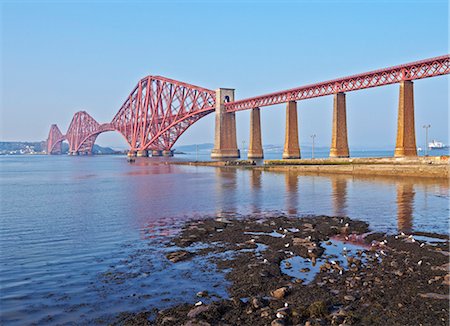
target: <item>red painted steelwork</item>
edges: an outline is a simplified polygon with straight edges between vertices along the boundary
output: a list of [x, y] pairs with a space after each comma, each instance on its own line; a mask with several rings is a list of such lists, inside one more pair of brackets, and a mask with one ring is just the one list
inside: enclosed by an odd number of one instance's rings
[[215, 103], [215, 92], [211, 90], [166, 78], [158, 76], [149, 76], [140, 80], [118, 112], [110, 123], [100, 124], [85, 111], [76, 112], [65, 136], [61, 134], [57, 126], [52, 125], [47, 142], [47, 154], [61, 152], [61, 142], [66, 139], [69, 144], [69, 153], [91, 153], [95, 140], [100, 133], [115, 130], [120, 132], [129, 144], [131, 151], [146, 150], [170, 150], [179, 137], [185, 132], [187, 128], [206, 115], [214, 111]]
[[186, 129], [202, 117], [214, 111], [215, 99], [215, 92], [207, 89], [158, 76], [150, 76], [141, 79], [113, 119], [111, 124], [124, 135], [132, 150], [170, 150], [175, 142]]
[[[120, 132], [129, 144], [131, 151], [146, 150], [170, 150], [179, 137], [196, 121], [215, 110], [215, 91], [159, 76], [147, 76], [139, 81], [118, 112], [110, 123], [100, 124], [84, 111], [76, 112], [65, 136], [56, 126], [52, 124], [47, 141], [47, 153], [51, 154], [61, 152], [61, 142], [66, 139], [69, 143], [69, 151], [74, 154], [80, 152], [91, 153], [95, 141], [99, 133], [115, 130]], [[347, 77], [256, 97], [232, 102], [225, 104], [227, 111], [232, 112], [322, 96], [396, 83], [402, 80], [412, 80], [442, 75], [450, 73], [450, 55], [443, 56]]]
[[47, 139], [47, 153], [50, 154], [61, 154], [62, 152], [62, 143], [65, 138], [65, 137], [60, 130], [56, 124], [52, 124], [50, 129], [48, 138]]
[[345, 92], [397, 83], [403, 80], [412, 80], [448, 74], [450, 73], [450, 55], [446, 55], [415, 62], [360, 74], [328, 81], [304, 86], [274, 93], [227, 103], [225, 105], [227, 112], [232, 112], [283, 103], [330, 95], [341, 92]]

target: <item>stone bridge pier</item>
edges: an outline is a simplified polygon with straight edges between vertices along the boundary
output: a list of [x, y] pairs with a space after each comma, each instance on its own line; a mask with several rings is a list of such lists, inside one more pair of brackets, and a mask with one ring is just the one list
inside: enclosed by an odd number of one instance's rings
[[236, 158], [240, 158], [240, 152], [237, 146], [235, 112], [226, 112], [224, 104], [225, 103], [234, 101], [234, 89], [219, 88], [221, 89], [216, 90], [215, 125], [215, 138], [214, 147], [211, 154], [211, 158], [215, 159]]
[[[223, 89], [216, 90], [215, 142], [211, 157], [215, 159], [240, 158], [240, 153], [237, 146], [235, 112], [226, 112], [225, 103], [234, 101], [234, 89]], [[397, 137], [394, 157], [412, 157], [417, 156], [414, 113], [413, 81], [403, 80], [400, 84], [397, 126]], [[343, 91], [333, 94], [332, 134], [329, 158], [350, 158], [348, 140], [346, 104], [346, 95]], [[286, 105], [285, 141], [282, 159], [301, 159], [301, 154], [299, 140], [297, 105], [297, 101], [289, 101]], [[264, 157], [261, 134], [260, 107], [250, 109], [250, 138], [248, 152], [248, 159], [260, 159]]]

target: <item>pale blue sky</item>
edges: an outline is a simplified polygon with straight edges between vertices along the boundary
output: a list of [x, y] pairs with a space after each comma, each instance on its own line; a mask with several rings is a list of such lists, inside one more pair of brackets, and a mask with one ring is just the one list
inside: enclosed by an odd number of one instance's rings
[[[85, 109], [99, 122], [110, 121], [139, 79], [149, 74], [160, 75], [214, 89], [221, 87], [236, 88], [236, 98], [243, 98], [431, 57], [448, 54], [448, 1], [375, 1], [86, 1], [3, 1], [1, 22], [2, 88], [0, 140], [39, 140], [46, 139], [50, 124], [55, 123], [65, 132], [74, 113]], [[347, 93], [347, 110], [350, 147], [392, 147], [395, 143], [398, 95], [398, 85]], [[430, 136], [448, 143], [448, 76], [420, 80], [415, 83], [416, 123], [418, 146], [424, 143], [423, 123], [431, 124]], [[317, 134], [316, 142], [328, 147], [331, 136], [332, 96], [298, 102], [301, 145], [311, 144], [310, 134]], [[262, 108], [263, 143], [268, 144], [282, 144], [284, 136], [284, 105]], [[213, 142], [214, 116], [209, 115], [190, 128], [179, 140], [177, 145]], [[237, 113], [238, 142], [248, 141], [249, 112]], [[125, 146], [122, 136], [113, 133], [99, 135], [97, 143], [101, 145]]]

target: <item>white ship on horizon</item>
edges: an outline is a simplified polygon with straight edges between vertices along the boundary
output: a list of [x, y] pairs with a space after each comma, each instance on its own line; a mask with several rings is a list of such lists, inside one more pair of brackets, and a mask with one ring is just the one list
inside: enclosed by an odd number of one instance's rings
[[445, 144], [439, 141], [433, 140], [432, 141], [428, 143], [429, 150], [430, 149], [445, 149], [449, 147], [448, 145], [443, 145]]

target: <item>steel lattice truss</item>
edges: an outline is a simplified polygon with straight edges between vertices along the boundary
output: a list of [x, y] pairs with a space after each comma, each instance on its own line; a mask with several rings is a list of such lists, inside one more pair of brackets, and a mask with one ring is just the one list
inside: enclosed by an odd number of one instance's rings
[[169, 150], [184, 131], [199, 119], [214, 111], [215, 99], [215, 91], [206, 89], [158, 76], [149, 76], [140, 80], [112, 121], [112, 125], [124, 135], [132, 150]]
[[61, 133], [56, 125], [52, 125], [47, 142], [47, 150], [49, 154], [61, 152], [61, 142], [67, 140], [69, 144], [69, 153], [81, 152], [90, 154], [97, 137], [101, 132], [116, 130], [122, 134], [128, 143], [132, 151], [143, 150], [170, 150], [179, 137], [185, 132], [187, 128], [206, 115], [214, 111], [215, 101], [215, 92], [207, 89], [158, 76], [148, 76], [138, 83], [113, 119], [111, 123], [100, 124], [85, 111], [75, 113], [65, 136]]
[[56, 124], [52, 124], [50, 130], [47, 141], [47, 153], [50, 154], [60, 154], [62, 153], [62, 149], [61, 145], [65, 137], [60, 130]]
[[85, 151], [89, 151], [89, 146], [95, 138], [97, 136], [94, 136], [99, 127], [99, 123], [94, 119], [85, 111], [78, 111], [73, 117], [66, 134], [66, 138], [69, 143], [69, 152]]
[[294, 101], [335, 94], [341, 92], [345, 92], [386, 85], [397, 83], [403, 80], [412, 80], [448, 74], [450, 73], [450, 55], [442, 56], [392, 67], [324, 82], [309, 85], [274, 93], [227, 103], [225, 105], [227, 112], [232, 112]]
[[[73, 153], [82, 152], [91, 153], [96, 138], [101, 132], [116, 130], [122, 134], [128, 143], [132, 151], [145, 150], [170, 150], [179, 137], [185, 132], [187, 128], [206, 115], [214, 111], [215, 103], [215, 92], [207, 89], [159, 76], [149, 76], [140, 80], [113, 119], [111, 123], [100, 124], [84, 111], [76, 112], [65, 136], [55, 124], [51, 126], [47, 142], [47, 150], [49, 154], [61, 152], [61, 142], [65, 140], [69, 141], [69, 151]], [[420, 61], [342, 78], [233, 102], [225, 104], [226, 110], [232, 112], [322, 96], [397, 83], [403, 80], [412, 80], [443, 75], [450, 73], [450, 54]]]

